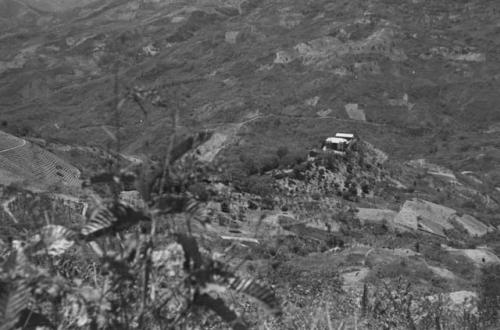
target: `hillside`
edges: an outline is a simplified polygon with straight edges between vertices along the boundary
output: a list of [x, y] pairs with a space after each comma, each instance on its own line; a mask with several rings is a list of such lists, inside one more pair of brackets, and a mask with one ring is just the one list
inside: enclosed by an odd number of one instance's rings
[[34, 144], [6, 133], [0, 131], [0, 185], [8, 185], [14, 183], [27, 186], [36, 189], [45, 189], [51, 185], [57, 185], [78, 187], [82, 184], [79, 179], [80, 171], [55, 155]]
[[[182, 100], [181, 124], [193, 129], [230, 122], [242, 122], [250, 113], [258, 113], [262, 119], [253, 122], [248, 136], [241, 137], [240, 146], [247, 150], [260, 149], [264, 140], [292, 147], [309, 147], [334, 130], [358, 130], [369, 141], [402, 158], [429, 156], [459, 164], [482, 153], [473, 144], [480, 139], [483, 149], [488, 148], [488, 156], [497, 159], [495, 149], [498, 94], [498, 33], [496, 24], [498, 5], [495, 1], [473, 1], [458, 3], [451, 1], [408, 1], [396, 2], [381, 0], [346, 3], [316, 1], [306, 5], [300, 1], [283, 3], [261, 1], [227, 2], [222, 1], [174, 2], [95, 2], [62, 15], [55, 24], [46, 24], [41, 34], [36, 27], [4, 36], [1, 59], [0, 105], [10, 133], [24, 125], [35, 134], [77, 143], [98, 143], [106, 138], [100, 127], [103, 122], [112, 125], [113, 81], [114, 63], [119, 63], [121, 90], [137, 86], [155, 89], [171, 98], [177, 88], [189, 89], [189, 96]], [[157, 141], [165, 119], [160, 108], [149, 108], [149, 121], [144, 121], [136, 104], [127, 101], [123, 109], [124, 138], [131, 152], [137, 152], [145, 142]], [[364, 112], [360, 120], [349, 120], [349, 112]], [[271, 129], [270, 125], [282, 125], [281, 129]]]
[[[148, 165], [135, 164], [133, 168], [140, 171], [133, 184], [122, 182], [119, 200], [135, 208], [135, 212], [149, 217], [159, 213], [159, 224], [167, 220], [168, 225], [159, 225], [152, 262], [163, 260], [157, 270], [163, 275], [167, 262], [169, 275], [178, 264], [172, 251], [163, 249], [165, 243], [172, 240], [171, 227], [179, 234], [187, 232], [200, 239], [200, 249], [208, 249], [215, 259], [237, 269], [240, 276], [251, 276], [271, 286], [280, 301], [282, 317], [271, 318], [262, 314], [259, 306], [243, 298], [236, 311], [245, 315], [249, 325], [271, 324], [273, 328], [304, 327], [310, 322], [330, 323], [339, 326], [383, 329], [386, 321], [401, 325], [404, 330], [413, 322], [421, 329], [428, 329], [434, 313], [440, 316], [440, 327], [453, 330], [460, 322], [461, 310], [471, 314], [467, 329], [494, 321], [475, 311], [484, 301], [484, 275], [495, 271], [500, 263], [498, 204], [490, 195], [481, 192], [482, 185], [469, 183], [448, 169], [422, 161], [402, 163], [387, 157], [382, 151], [361, 140], [343, 155], [315, 150], [306, 159], [280, 152], [281, 157], [275, 167], [261, 168], [244, 180], [210, 167], [203, 152], [213, 141], [213, 135], [193, 149], [192, 155], [203, 163], [191, 163], [189, 153], [180, 158], [165, 181], [165, 197], [155, 204], [154, 195], [149, 197]], [[61, 226], [69, 228], [50, 234], [43, 231], [48, 250], [60, 260], [55, 266], [58, 281], [98, 276], [99, 280], [108, 278], [109, 273], [100, 271], [123, 272], [117, 265], [100, 264], [99, 273], [88, 269], [100, 257], [98, 250], [90, 251], [87, 242], [70, 237], [61, 239], [65, 232], [82, 229], [81, 235], [102, 235], [100, 218], [96, 214], [110, 190], [106, 190], [107, 171], [90, 177], [79, 199], [51, 193], [30, 192], [10, 186], [2, 190], [2, 208], [0, 220], [5, 230], [0, 238], [4, 242], [19, 235], [22, 229], [24, 235]], [[387, 294], [394, 295], [394, 300], [412, 296], [409, 306], [382, 307], [377, 304], [388, 299]], [[123, 220], [129, 231], [120, 244], [128, 245], [135, 234], [128, 214]], [[11, 137], [10, 148], [22, 146], [21, 140]], [[38, 215], [41, 211], [51, 220], [48, 228]], [[197, 199], [195, 206], [181, 201], [186, 196]], [[211, 320], [201, 321], [206, 327], [220, 323], [216, 318]], [[90, 151], [81, 147], [69, 149], [90, 155]], [[108, 184], [111, 189], [120, 179], [112, 177]], [[92, 320], [92, 311], [87, 311], [83, 320]], [[328, 316], [319, 317], [323, 307]], [[131, 304], [138, 303], [134, 298], [127, 298]], [[172, 305], [165, 310], [174, 314]], [[66, 150], [51, 145], [52, 150]], [[105, 225], [110, 220], [104, 215]], [[170, 242], [166, 249], [174, 248]], [[94, 241], [102, 246], [104, 241]]]

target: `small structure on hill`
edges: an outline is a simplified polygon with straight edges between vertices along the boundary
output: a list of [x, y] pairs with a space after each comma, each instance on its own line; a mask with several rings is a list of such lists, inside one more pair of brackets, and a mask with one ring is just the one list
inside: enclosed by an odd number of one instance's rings
[[357, 139], [355, 135], [351, 133], [336, 133], [335, 137], [329, 137], [323, 142], [322, 147], [322, 151], [331, 151], [334, 153], [343, 155], [350, 147], [356, 143]]
[[340, 138], [342, 138], [348, 141], [348, 143], [355, 142], [353, 141], [357, 138], [356, 137], [354, 134], [350, 133], [336, 133], [335, 137]]

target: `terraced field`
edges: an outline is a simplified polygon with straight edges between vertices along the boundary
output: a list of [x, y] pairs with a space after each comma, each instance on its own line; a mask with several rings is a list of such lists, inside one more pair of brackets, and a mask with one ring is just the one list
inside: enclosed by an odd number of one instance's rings
[[11, 176], [18, 177], [33, 184], [45, 186], [59, 183], [69, 186], [78, 186], [80, 182], [79, 178], [80, 174], [79, 170], [53, 154], [37, 146], [4, 132], [0, 132], [0, 174], [0, 183], [7, 184], [11, 182]]

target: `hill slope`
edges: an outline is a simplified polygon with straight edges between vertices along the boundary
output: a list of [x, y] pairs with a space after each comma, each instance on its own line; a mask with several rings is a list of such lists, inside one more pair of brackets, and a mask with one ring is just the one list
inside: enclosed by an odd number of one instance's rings
[[[500, 119], [497, 111], [499, 79], [498, 3], [494, 1], [402, 1], [376, 0], [345, 3], [318, 0], [307, 4], [297, 0], [285, 3], [257, 1], [142, 2], [130, 1], [99, 2], [61, 14], [57, 24], [47, 24], [42, 33], [33, 29], [5, 37], [2, 42], [11, 46], [2, 50], [0, 66], [3, 76], [0, 82], [0, 101], [3, 116], [9, 124], [30, 126], [35, 133], [79, 142], [100, 143], [104, 136], [98, 125], [111, 122], [113, 64], [119, 62], [121, 88], [141, 86], [175, 94], [176, 85], [189, 91], [189, 98], [182, 100], [181, 123], [191, 128], [201, 127], [207, 124], [242, 121], [249, 113], [278, 116], [273, 122], [282, 121], [283, 128], [273, 130], [257, 121], [250, 130], [251, 138], [243, 140], [249, 149], [263, 144], [256, 136], [292, 145], [310, 145], [339, 127], [362, 132], [367, 139], [400, 156], [421, 155], [436, 150], [451, 158], [478, 136], [472, 135], [485, 131]], [[150, 126], [142, 119], [136, 103], [127, 102], [123, 109], [124, 138], [127, 144], [141, 136], [143, 140], [155, 141], [160, 135], [162, 122], [166, 121], [162, 109], [150, 107]], [[491, 142], [499, 133], [481, 133], [479, 137]], [[436, 134], [446, 135], [447, 141], [437, 141]], [[363, 113], [362, 117], [348, 117], [357, 111]]]
[[0, 131], [0, 184], [7, 185], [15, 182], [20, 183], [22, 182], [28, 186], [40, 188], [60, 183], [64, 185], [78, 187], [81, 183], [79, 179], [80, 171], [55, 155], [29, 142]]

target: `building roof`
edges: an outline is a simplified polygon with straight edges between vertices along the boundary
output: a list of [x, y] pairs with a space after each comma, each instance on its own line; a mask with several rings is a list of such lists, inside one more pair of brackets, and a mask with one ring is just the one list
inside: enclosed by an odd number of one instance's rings
[[354, 134], [350, 133], [336, 133], [335, 137], [347, 139], [352, 139], [354, 138]]
[[348, 141], [346, 139], [338, 137], [331, 137], [327, 138], [325, 142], [328, 143], [347, 143]]

